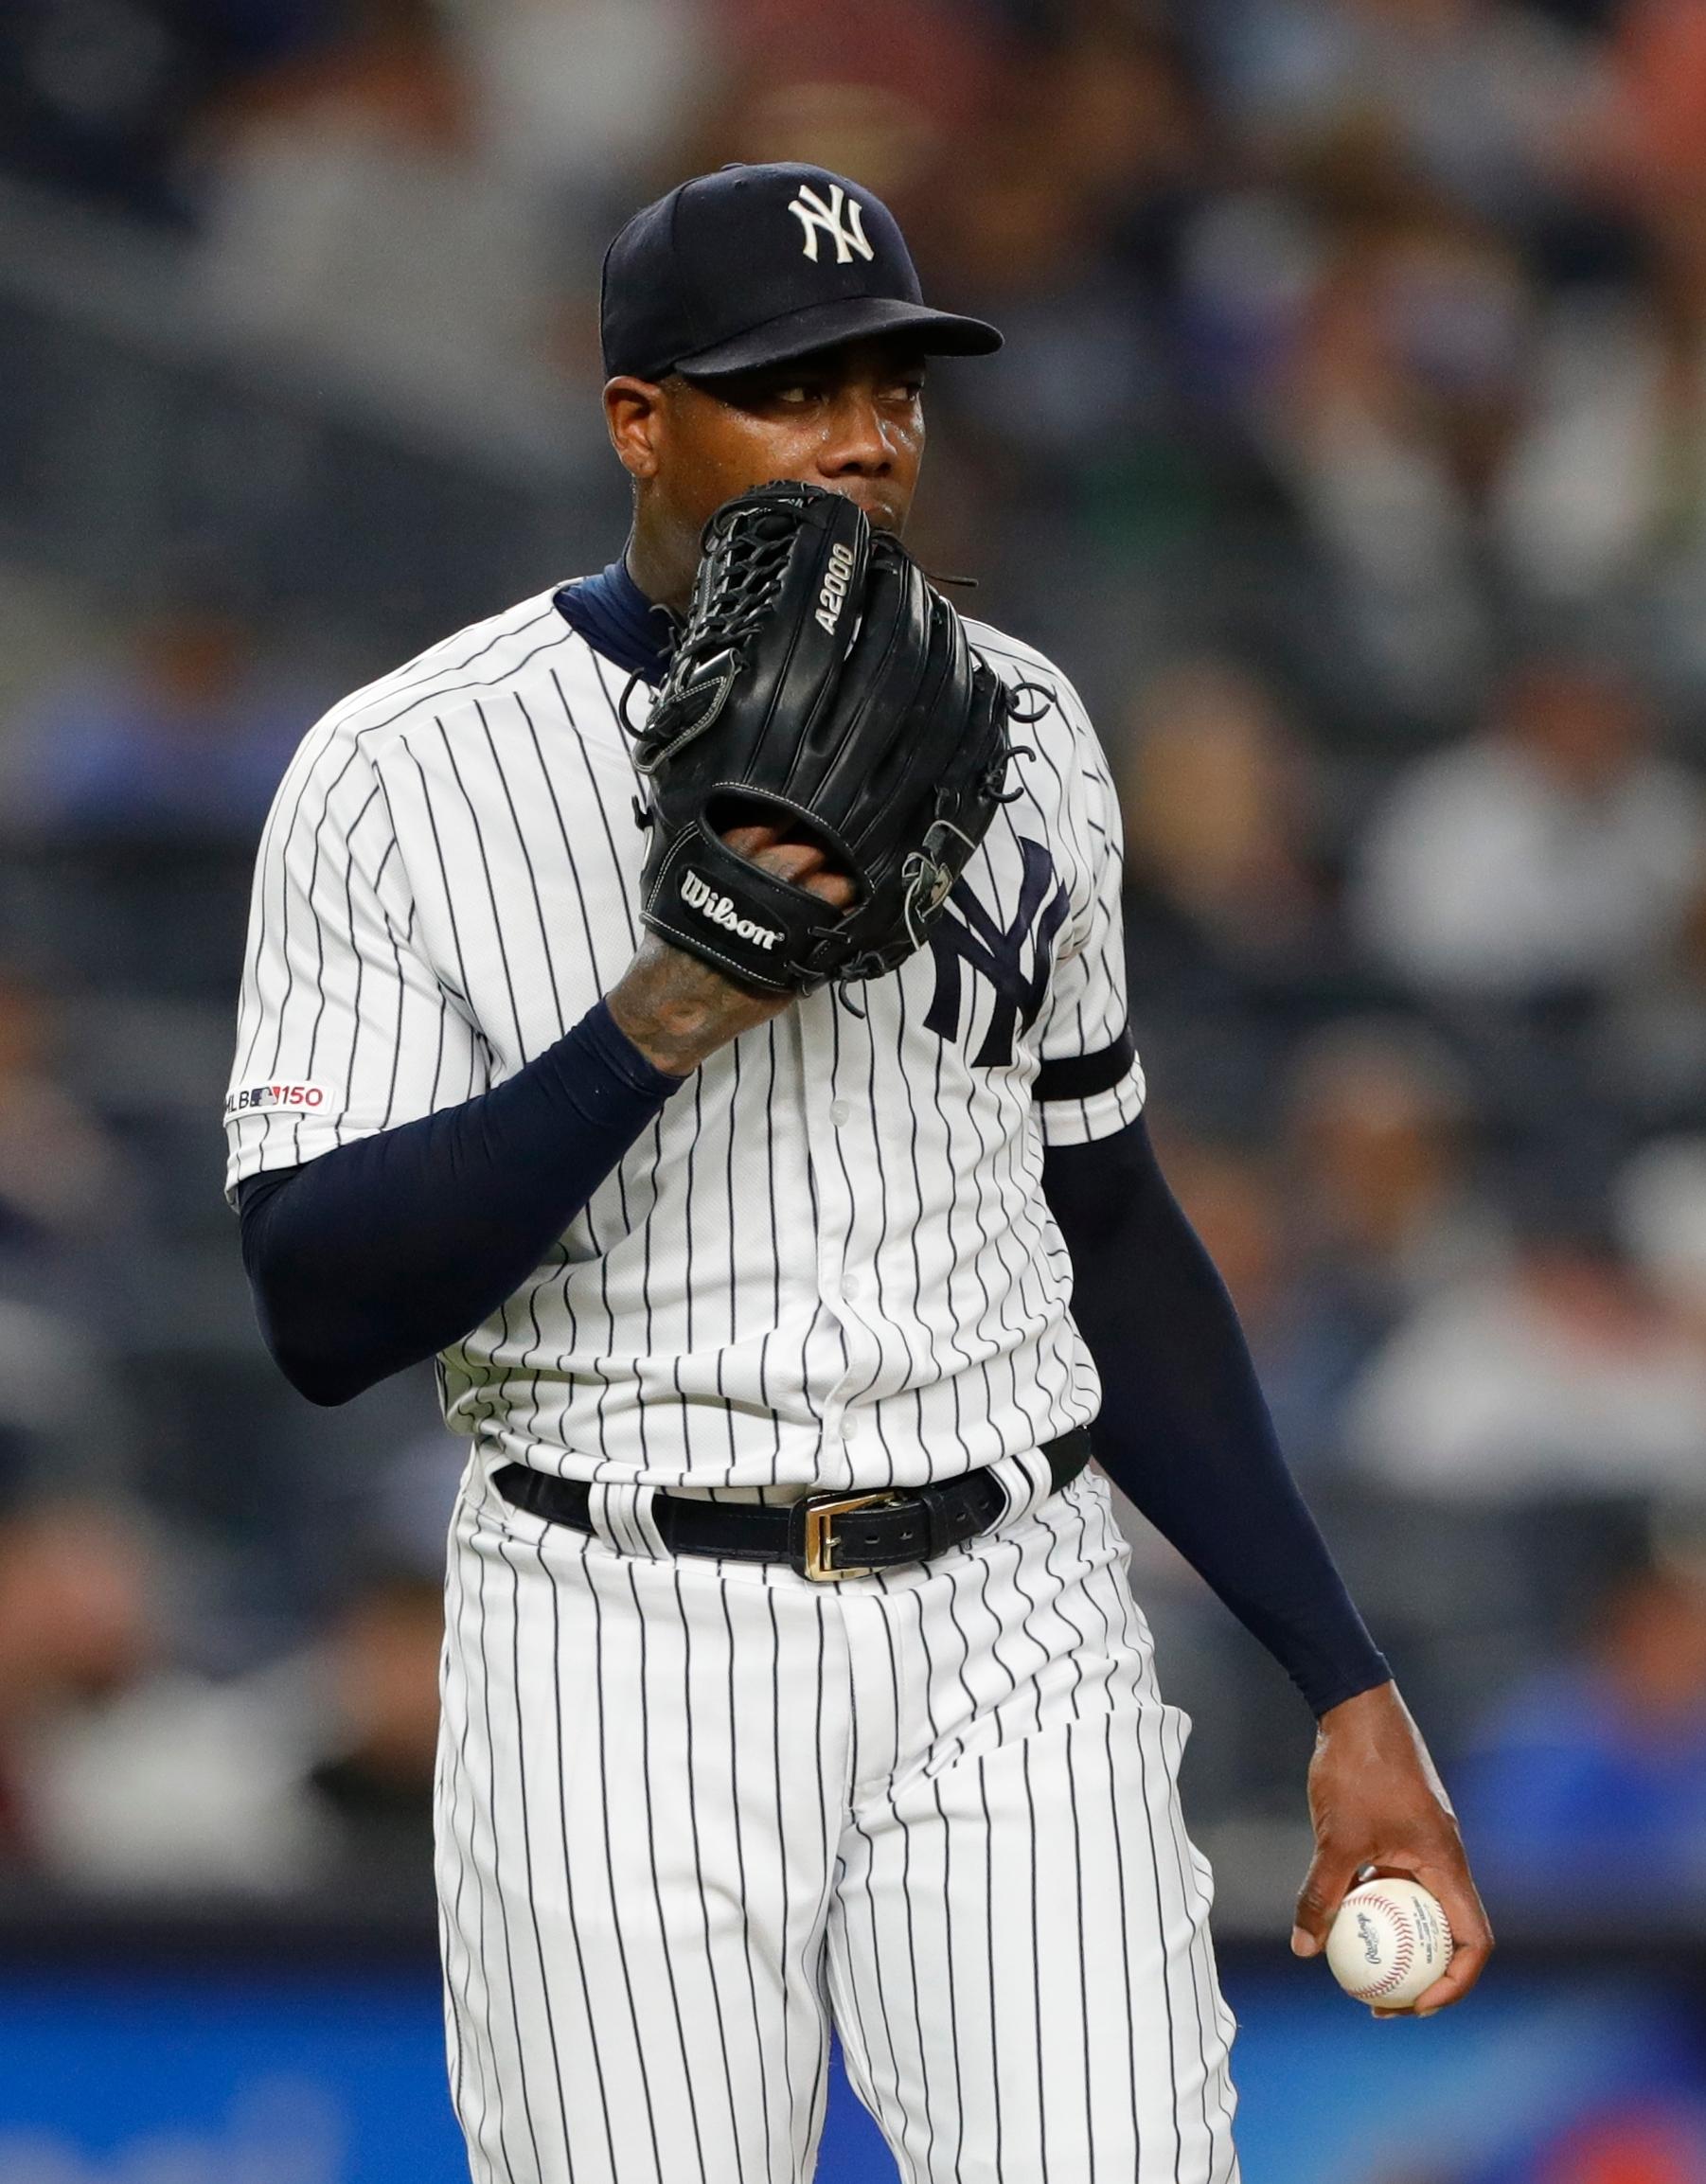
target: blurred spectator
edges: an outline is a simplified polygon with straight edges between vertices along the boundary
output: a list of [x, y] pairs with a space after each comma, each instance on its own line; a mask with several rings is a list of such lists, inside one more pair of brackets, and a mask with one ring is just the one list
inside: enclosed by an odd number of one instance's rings
[[399, 1446], [391, 1455], [364, 1464], [358, 1478], [345, 1481], [336, 1524], [343, 1536], [356, 1538], [369, 1557], [382, 1556], [385, 1566], [439, 1580], [444, 1568], [446, 1542], [464, 1469], [473, 1459], [471, 1444], [444, 1429], [435, 1412], [432, 1429]]
[[1172, 915], [1205, 952], [1250, 966], [1318, 964], [1329, 926], [1328, 906], [1309, 842], [1314, 794], [1311, 762], [1259, 681], [1228, 663], [1207, 660], [1182, 664], [1150, 680], [1135, 708], [1134, 735], [1120, 780], [1129, 874], [1163, 915]]
[[[677, 178], [659, 169], [695, 125], [698, 105], [716, 88], [719, 60], [714, 11], [694, 0], [650, 0], [637, 9], [625, 0], [446, 0], [444, 17], [454, 44], [467, 55], [476, 82], [491, 159], [551, 194], [591, 246], [598, 222], [619, 223], [640, 202]], [[601, 237], [589, 268], [595, 279]]]
[[1706, 186], [1706, 17], [1695, 0], [1627, 0], [1619, 12], [1610, 51], [1614, 102], [1607, 120], [1606, 147], [1610, 178], [1638, 202], [1658, 206], [1687, 201]]
[[1201, 1121], [1222, 1129], [1251, 1125], [1271, 1108], [1288, 1040], [1318, 1016], [1344, 968], [1335, 912], [1315, 844], [1319, 783], [1312, 755], [1294, 735], [1259, 680], [1226, 662], [1207, 659], [1182, 663], [1152, 678], [1140, 691], [1118, 779], [1127, 841], [1126, 933], [1135, 1023], [1158, 1084]]
[[181, 598], [142, 613], [133, 627], [125, 665], [45, 695], [14, 730], [18, 747], [13, 775], [13, 817], [27, 831], [70, 838], [251, 837], [257, 832], [309, 713], [263, 680], [254, 630], [241, 614]]
[[33, 1269], [39, 1280], [44, 1258], [56, 1249], [78, 1250], [122, 1227], [133, 1195], [117, 1149], [92, 1114], [80, 1104], [56, 1073], [55, 1024], [47, 998], [0, 968], [0, 1274], [9, 1265]]
[[1201, 172], [1202, 125], [1175, 51], [1164, 42], [1096, 10], [1078, 32], [1008, 68], [998, 111], [964, 151], [953, 185], [919, 205], [918, 226], [933, 279], [974, 299], [1003, 328], [1006, 346], [986, 370], [952, 380], [955, 412], [976, 421], [987, 436], [988, 458], [1032, 477], [1040, 495], [1075, 491], [1105, 534], [1155, 522], [1154, 503], [1181, 465], [1183, 417], [1156, 276], [1166, 261], [1168, 234]]
[[963, 374], [952, 382], [949, 396], [1011, 491], [1027, 490], [1045, 506], [1080, 503], [1116, 479], [1135, 439], [1151, 438], [1174, 417], [1166, 361], [1140, 295], [1112, 279], [1081, 193], [1057, 158], [1022, 148], [957, 204], [962, 221], [951, 253], [953, 285], [1003, 327], [1004, 347], [980, 380]]
[[11, 1286], [25, 1293], [0, 1296], [0, 1439], [7, 1450], [6, 1471], [19, 1466], [39, 1489], [53, 1482], [62, 1490], [114, 1491], [122, 1482], [132, 1419], [109, 1355], [110, 1330], [104, 1323], [110, 1294], [99, 1284], [87, 1287], [71, 1314], [44, 1304], [42, 1270], [26, 1263], [11, 1268]]
[[1300, 1048], [1293, 1061], [1285, 1144], [1296, 1214], [1294, 1249], [1320, 1278], [1340, 1288], [1373, 1333], [1385, 1333], [1399, 1312], [1445, 1285], [1499, 1265], [1509, 1243], [1498, 1216], [1475, 1186], [1469, 1088], [1444, 1050], [1419, 1026], [1402, 1020], [1370, 1019], [1331, 1025]]
[[25, 1518], [9, 1513], [0, 1523], [0, 1853], [9, 1864], [35, 1859], [38, 1824], [29, 1791], [36, 1744], [50, 1722], [66, 1709], [100, 1699], [136, 1676], [150, 1650], [142, 1600], [142, 1582], [136, 1548], [109, 1509], [71, 1506]]
[[1706, 432], [1706, 182], [1695, 194], [1651, 214], [1646, 265], [1639, 283], [1566, 290], [1551, 306], [1537, 347], [1528, 409], [1499, 489], [1498, 527], [1515, 577], [1524, 593], [1547, 604], [1585, 605], [1644, 584], [1667, 663], [1697, 679], [1706, 666], [1694, 606], [1706, 559], [1706, 474], [1698, 455]]
[[1300, 1474], [1318, 1472], [1335, 1452], [1337, 1412], [1346, 1387], [1367, 1355], [1370, 1337], [1364, 1320], [1343, 1294], [1299, 1264], [1294, 1222], [1270, 1163], [1229, 1147], [1167, 1137], [1162, 1149], [1169, 1181], [1225, 1282], [1237, 1309], [1282, 1445]]
[[1685, 916], [1671, 951], [1611, 994], [1592, 1027], [1588, 1059], [1596, 1093], [1641, 1130], [1689, 1128], [1700, 1120], [1700, 1088], [1706, 1084], [1706, 884], [1702, 884]]
[[1310, 207], [1278, 187], [1223, 186], [1205, 192], [1182, 227], [1177, 267], [1177, 313], [1196, 404], [1253, 435], [1266, 436], [1271, 396], [1291, 353], [1328, 247], [1327, 238]]
[[1342, 1411], [1353, 1386], [1395, 1325], [1448, 1285], [1489, 1275], [1502, 1265], [1509, 1244], [1503, 1227], [1473, 1188], [1467, 1089], [1426, 1032], [1404, 1021], [1373, 1020], [1330, 1025], [1301, 1042], [1290, 1064], [1277, 1161], [1172, 1138], [1167, 1145], [1168, 1174], [1235, 1296], [1284, 1446], [1300, 1469], [1320, 1472], [1340, 1456]]
[[222, 85], [249, 69], [271, 63], [317, 34], [333, 0], [227, 0], [190, 9], [167, 0], [10, 0], [0, 16], [0, 163], [13, 172], [122, 204], [129, 212], [178, 219], [186, 212], [177, 163], [182, 141], [203, 102]]
[[1350, 124], [1370, 129], [1435, 186], [1485, 214], [1511, 219], [1532, 217], [1549, 186], [1555, 186], [1565, 149], [1608, 98], [1595, 50], [1535, 9], [1473, 0], [1219, 0], [1203, 11], [1206, 55], [1228, 113], [1247, 141], [1276, 158], [1328, 138]]
[[1368, 1476], [1410, 1492], [1487, 1502], [1572, 1493], [1625, 1495], [1689, 1490], [1706, 1477], [1706, 1345], [1656, 1304], [1621, 1258], [1590, 1234], [1555, 1230], [1530, 1234], [1506, 1272], [1449, 1286], [1421, 1303], [1383, 1347], [1352, 1394], [1346, 1423], [1351, 1447]]
[[205, 132], [202, 183], [206, 307], [218, 326], [338, 377], [408, 413], [470, 429], [502, 427], [506, 406], [527, 412], [558, 398], [546, 339], [552, 270], [545, 208], [525, 175], [496, 160], [478, 80], [430, 0], [359, 0], [344, 36], [247, 88]]
[[1266, 435], [1278, 473], [1289, 486], [1335, 576], [1357, 647], [1393, 701], [1423, 716], [1447, 712], [1466, 696], [1485, 658], [1491, 635], [1479, 568], [1487, 510], [1521, 411], [1531, 301], [1524, 267], [1504, 238], [1468, 223], [1417, 194], [1406, 176], [1351, 165], [1321, 178], [1338, 233], [1300, 312], [1291, 350], [1264, 397]]
[[0, 1820], [9, 1858], [80, 1887], [181, 1895], [228, 1891], [279, 1894], [316, 1885], [429, 1901], [441, 1581], [403, 1571], [380, 1571], [360, 1582], [320, 1642], [240, 1678], [211, 1679], [175, 1659], [166, 1614], [165, 1574], [156, 1549], [116, 1507], [32, 1506], [0, 1526]]
[[1371, 950], [1418, 987], [1446, 994], [1520, 1001], [1581, 988], [1601, 989], [1647, 967], [1674, 945], [1706, 871], [1706, 808], [1694, 779], [1652, 752], [1649, 715], [1625, 678], [1608, 666], [1559, 658], [1531, 661], [1505, 687], [1491, 725], [1470, 740], [1416, 765], [1403, 777], [1363, 845], [1354, 909]]
[[1617, 1180], [1613, 1202], [1621, 1242], [1663, 1305], [1706, 1346], [1706, 1138], [1696, 1136], [1655, 1141], [1635, 1154]]
[[1706, 1581], [1697, 1568], [1645, 1569], [1624, 1579], [1600, 1607], [1592, 1638], [1582, 1653], [1523, 1684], [1499, 1708], [1453, 1771], [1453, 1792], [1466, 1835], [1475, 1844], [1479, 1876], [1492, 1905], [1530, 1898], [1540, 1908], [1588, 1904], [1611, 1915], [1642, 1904], [1706, 1906]]
[[293, 1666], [241, 1685], [219, 1685], [172, 1662], [158, 1550], [118, 1504], [41, 1503], [0, 1522], [0, 1753], [10, 1856], [30, 1867], [80, 1886], [145, 1891], [280, 1888], [311, 1878], [317, 1848], [310, 1819], [287, 1794], [308, 1758], [313, 1707]]
[[371, 1897], [377, 1892], [429, 1902], [433, 1850], [433, 1789], [439, 1715], [438, 1667], [443, 1633], [442, 1580], [435, 1577], [400, 1570], [367, 1578], [327, 1635], [323, 1669], [329, 1691], [330, 1721], [322, 1738], [324, 1753], [306, 1775], [306, 1794], [324, 1836], [321, 1879]]
[[862, 179], [895, 207], [918, 243], [912, 214], [924, 191], [999, 118], [992, 108], [1002, 81], [1002, 41], [993, 11], [954, 0], [849, 0], [835, 8], [801, 8], [790, 0], [721, 0], [708, 10], [730, 70], [723, 110], [709, 119], [710, 142], [695, 151], [688, 169], [725, 160], [808, 160]]

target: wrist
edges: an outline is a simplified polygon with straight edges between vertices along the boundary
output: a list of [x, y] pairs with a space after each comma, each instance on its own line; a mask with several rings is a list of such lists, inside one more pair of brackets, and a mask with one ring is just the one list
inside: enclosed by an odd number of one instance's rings
[[612, 1021], [649, 1063], [667, 1074], [684, 1078], [697, 1070], [712, 1054], [742, 1031], [774, 1014], [784, 1003], [752, 995], [692, 956], [649, 933], [625, 976], [604, 997]]
[[1391, 1673], [1382, 1663], [1377, 1675], [1343, 1696], [1333, 1697], [1328, 1704], [1317, 1710], [1317, 1727], [1324, 1731], [1354, 1728], [1358, 1725], [1390, 1718], [1395, 1711], [1403, 1712], [1403, 1704]]
[[683, 1007], [659, 1006], [648, 994], [643, 985], [631, 984], [631, 974], [606, 994], [606, 1005], [613, 1022], [648, 1064], [671, 1076], [684, 1078], [700, 1066], [713, 1047], [704, 1041], [702, 1019]]
[[672, 1097], [685, 1080], [681, 1074], [661, 1069], [639, 1046], [612, 1012], [608, 996], [602, 997], [568, 1036], [565, 1045], [574, 1044], [577, 1057], [577, 1084], [583, 1087], [587, 1081], [584, 1065], [589, 1063], [613, 1084], [634, 1094], [661, 1102]]
[[1318, 1733], [1340, 1738], [1381, 1736], [1396, 1721], [1408, 1721], [1408, 1713], [1395, 1681], [1389, 1678], [1345, 1698], [1324, 1711], [1318, 1718]]

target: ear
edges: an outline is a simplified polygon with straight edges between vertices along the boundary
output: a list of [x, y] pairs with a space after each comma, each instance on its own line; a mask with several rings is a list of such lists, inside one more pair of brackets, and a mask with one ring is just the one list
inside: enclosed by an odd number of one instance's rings
[[666, 396], [660, 384], [623, 375], [608, 382], [602, 396], [610, 439], [621, 462], [635, 479], [649, 479], [657, 475], [666, 423]]

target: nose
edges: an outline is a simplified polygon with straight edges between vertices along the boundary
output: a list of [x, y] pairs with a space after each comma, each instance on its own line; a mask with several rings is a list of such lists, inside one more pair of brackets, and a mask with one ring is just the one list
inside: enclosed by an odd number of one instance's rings
[[829, 412], [818, 453], [818, 468], [825, 478], [884, 477], [894, 470], [895, 451], [890, 436], [891, 426], [872, 394], [863, 389], [845, 389]]

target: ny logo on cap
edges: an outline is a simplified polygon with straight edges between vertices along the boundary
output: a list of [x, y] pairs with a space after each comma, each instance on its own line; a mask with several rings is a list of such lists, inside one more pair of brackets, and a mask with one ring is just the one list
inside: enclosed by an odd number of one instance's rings
[[805, 184], [787, 208], [801, 221], [804, 237], [803, 254], [814, 263], [818, 261], [818, 236], [820, 231], [834, 240], [837, 264], [848, 264], [856, 252], [869, 262], [876, 255], [863, 231], [862, 208], [858, 201], [847, 194], [840, 184], [832, 184], [827, 204], [810, 184]]

